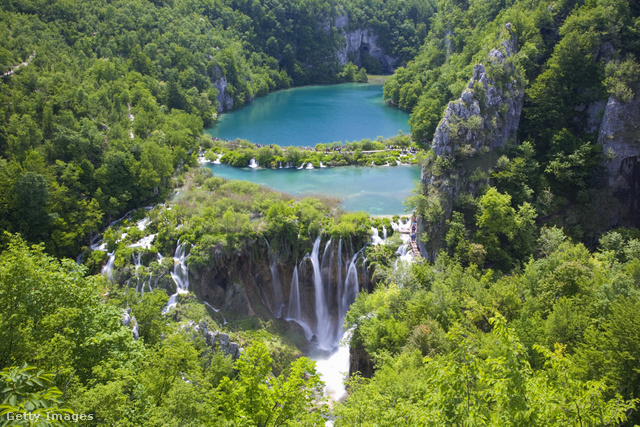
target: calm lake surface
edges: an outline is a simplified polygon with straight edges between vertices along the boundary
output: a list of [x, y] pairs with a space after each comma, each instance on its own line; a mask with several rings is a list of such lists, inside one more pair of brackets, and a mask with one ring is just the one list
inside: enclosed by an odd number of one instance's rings
[[312, 195], [325, 195], [341, 198], [343, 209], [351, 211], [364, 211], [372, 215], [400, 215], [406, 213], [402, 202], [411, 194], [415, 181], [420, 180], [420, 166], [361, 167], [351, 166], [308, 170], [286, 169], [258, 169], [242, 168], [208, 163], [203, 165], [212, 170], [215, 175], [229, 179], [245, 180], [267, 186], [271, 188], [297, 196]]
[[388, 106], [382, 101], [382, 84], [367, 84], [349, 83], [345, 84], [324, 86], [309, 86], [278, 91], [257, 99], [239, 110], [223, 114], [219, 118], [215, 126], [206, 131], [213, 136], [229, 140], [239, 138], [262, 144], [276, 144], [282, 146], [314, 146], [318, 143], [328, 143], [336, 141], [353, 141], [367, 138], [374, 139], [379, 136], [390, 137], [397, 135], [399, 131], [410, 133], [408, 113]]

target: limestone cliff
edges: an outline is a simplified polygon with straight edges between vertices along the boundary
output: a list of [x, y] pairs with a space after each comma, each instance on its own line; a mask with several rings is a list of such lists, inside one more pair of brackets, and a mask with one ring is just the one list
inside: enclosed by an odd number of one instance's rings
[[212, 77], [212, 81], [214, 86], [218, 92], [217, 97], [218, 104], [217, 106], [217, 110], [219, 113], [225, 111], [232, 110], [234, 105], [233, 97], [229, 94], [227, 90], [228, 82], [225, 76], [223, 76], [222, 72], [219, 67], [216, 67], [214, 71], [214, 76]]
[[377, 37], [372, 30], [360, 28], [349, 30], [349, 23], [347, 15], [342, 15], [336, 18], [335, 24], [336, 28], [340, 31], [345, 40], [343, 45], [336, 53], [340, 65], [344, 65], [351, 60], [359, 67], [363, 65], [363, 56], [369, 54], [379, 62], [384, 73], [392, 73], [396, 67], [397, 59], [386, 54], [377, 42]]
[[[258, 316], [264, 319], [273, 319], [280, 316], [285, 317], [290, 306], [291, 284], [295, 267], [298, 275], [300, 302], [300, 309], [304, 322], [315, 331], [316, 321], [314, 274], [312, 263], [308, 256], [299, 261], [281, 258], [276, 253], [271, 259], [266, 241], [249, 242], [240, 253], [231, 253], [220, 246], [213, 249], [208, 265], [189, 269], [190, 285], [193, 292], [209, 304], [224, 313], [245, 316]], [[338, 314], [338, 306], [335, 302], [339, 294], [339, 288], [344, 282], [347, 267], [354, 254], [354, 249], [339, 250], [338, 245], [326, 243], [320, 246], [326, 249], [317, 254], [326, 297], [329, 302], [328, 313], [333, 322], [337, 322]], [[359, 288], [368, 289], [370, 281], [362, 268], [357, 268]], [[302, 329], [294, 322], [289, 322], [289, 329], [303, 333]], [[356, 246], [362, 247], [363, 242], [355, 242]], [[269, 268], [273, 259], [274, 272]], [[341, 271], [340, 280], [336, 273]]]
[[449, 103], [435, 132], [432, 147], [435, 157], [423, 170], [422, 180], [428, 191], [429, 204], [438, 206], [431, 211], [437, 213], [420, 222], [421, 229], [426, 232], [428, 240], [420, 242], [420, 249], [428, 259], [433, 260], [437, 251], [443, 247], [444, 236], [446, 232], [446, 222], [450, 217], [456, 200], [461, 194], [470, 193], [475, 196], [481, 187], [487, 183], [487, 179], [471, 179], [471, 175], [480, 176], [491, 168], [497, 156], [497, 150], [510, 142], [514, 144], [524, 100], [524, 89], [522, 81], [508, 58], [516, 53], [516, 39], [511, 33], [511, 24], [506, 24], [505, 29], [505, 37], [499, 49], [494, 49], [489, 53], [486, 64], [478, 64], [474, 67], [472, 76], [459, 99]]
[[454, 158], [466, 157], [480, 152], [504, 146], [507, 141], [515, 138], [523, 105], [524, 89], [516, 77], [513, 66], [506, 63], [505, 59], [515, 54], [515, 39], [509, 39], [502, 43], [503, 51], [494, 48], [488, 55], [491, 66], [506, 72], [505, 82], [497, 82], [491, 77], [483, 64], [477, 64], [474, 68], [472, 77], [458, 100], [449, 103], [442, 119], [435, 132], [432, 147], [437, 156]]
[[627, 211], [622, 219], [627, 219], [637, 226], [640, 222], [640, 97], [636, 97], [627, 103], [618, 100], [612, 96], [607, 102], [599, 132], [598, 143], [602, 145], [605, 161], [609, 189], [612, 195], [622, 202]]

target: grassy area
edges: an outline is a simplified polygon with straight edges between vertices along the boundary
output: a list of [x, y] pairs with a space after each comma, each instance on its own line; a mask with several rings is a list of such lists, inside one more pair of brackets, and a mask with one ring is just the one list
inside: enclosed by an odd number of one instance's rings
[[384, 82], [391, 76], [389, 75], [379, 75], [367, 74], [368, 79], [368, 83], [379, 84], [384, 84]]

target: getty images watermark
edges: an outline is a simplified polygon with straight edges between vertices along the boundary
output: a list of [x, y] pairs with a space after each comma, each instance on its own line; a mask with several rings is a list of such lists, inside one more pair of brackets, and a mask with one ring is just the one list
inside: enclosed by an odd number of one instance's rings
[[9, 421], [32, 421], [36, 422], [41, 421], [69, 421], [73, 422], [84, 421], [90, 421], [94, 418], [93, 414], [71, 414], [67, 413], [63, 414], [57, 413], [36, 414], [30, 413], [23, 413], [9, 412], [5, 415]]

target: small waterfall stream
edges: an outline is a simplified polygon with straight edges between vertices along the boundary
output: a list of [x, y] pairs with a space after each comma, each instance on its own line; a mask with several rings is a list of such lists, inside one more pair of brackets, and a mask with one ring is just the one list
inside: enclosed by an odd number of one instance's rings
[[266, 244], [268, 249], [269, 265], [271, 273], [272, 279], [273, 289], [272, 314], [277, 318], [281, 318], [284, 306], [284, 302], [282, 289], [282, 285], [279, 273], [277, 268], [275, 256], [272, 251], [268, 241], [265, 239]]
[[303, 328], [307, 340], [310, 341], [313, 336], [313, 332], [310, 326], [302, 319], [301, 300], [299, 284], [298, 268], [296, 264], [293, 274], [290, 288], [289, 305], [286, 320], [295, 322]]
[[101, 274], [105, 276], [109, 281], [113, 281], [113, 270], [115, 259], [115, 251], [109, 253], [109, 258], [107, 263], [101, 270]]
[[174, 262], [174, 271], [170, 274], [176, 285], [176, 293], [170, 296], [167, 306], [163, 309], [163, 313], [165, 313], [172, 308], [176, 306], [177, 302], [177, 295], [187, 293], [189, 285], [188, 269], [185, 262], [188, 257], [185, 250], [186, 242], [181, 243], [179, 241], [173, 258]]

